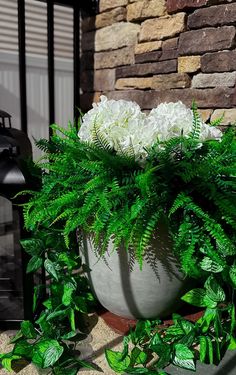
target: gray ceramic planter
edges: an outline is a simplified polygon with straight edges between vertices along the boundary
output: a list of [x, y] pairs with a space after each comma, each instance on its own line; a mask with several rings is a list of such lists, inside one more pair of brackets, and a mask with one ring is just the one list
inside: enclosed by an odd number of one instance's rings
[[183, 293], [186, 288], [186, 283], [179, 269], [179, 265], [171, 250], [171, 242], [166, 233], [162, 230], [161, 237], [156, 238], [146, 253], [141, 271], [139, 266], [132, 253], [128, 253], [122, 248], [117, 252], [112, 250], [112, 243], [110, 243], [106, 255], [100, 258], [95, 252], [92, 241], [88, 239], [84, 241], [83, 260], [91, 270], [88, 275], [92, 287], [99, 301], [106, 309], [115, 314], [123, 317], [132, 318], [149, 318], [164, 317], [176, 310], [176, 305], [179, 298]]

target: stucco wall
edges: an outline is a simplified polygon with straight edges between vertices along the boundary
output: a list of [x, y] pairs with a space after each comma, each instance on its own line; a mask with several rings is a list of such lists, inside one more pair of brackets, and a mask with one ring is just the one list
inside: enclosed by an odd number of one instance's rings
[[83, 92], [81, 99], [81, 103], [84, 110], [89, 109], [93, 101], [97, 101], [101, 93], [106, 94], [109, 98], [133, 100], [139, 103], [142, 109], [148, 110], [164, 101], [174, 101], [181, 100], [189, 106], [195, 98], [205, 120], [212, 120], [225, 112], [224, 125], [236, 120], [236, 95], [235, 91], [236, 71], [235, 29], [236, 23], [236, 1], [218, 0], [100, 0], [100, 12], [96, 17], [83, 19], [82, 27], [83, 31], [82, 40], [81, 84]]

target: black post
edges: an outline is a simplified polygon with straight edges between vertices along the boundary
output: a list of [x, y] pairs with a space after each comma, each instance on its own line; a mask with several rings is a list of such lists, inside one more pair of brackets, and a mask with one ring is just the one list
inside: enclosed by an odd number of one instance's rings
[[73, 13], [73, 21], [74, 25], [73, 29], [74, 39], [74, 54], [73, 58], [74, 62], [74, 117], [75, 125], [78, 126], [79, 113], [80, 103], [80, 10], [79, 1], [74, 0]]
[[[49, 124], [53, 124], [55, 121], [55, 94], [54, 89], [55, 85], [54, 72], [54, 5], [52, 0], [47, 0], [47, 21], [48, 43], [48, 74], [49, 96]], [[49, 135], [51, 135], [51, 129], [49, 129]]]
[[19, 55], [19, 75], [20, 95], [20, 99], [21, 121], [21, 128], [27, 135], [27, 103], [26, 80], [26, 55], [25, 32], [25, 0], [18, 0], [18, 33]]
[[[20, 97], [21, 124], [21, 130], [27, 134], [28, 127], [27, 124], [27, 101], [26, 78], [26, 51], [25, 28], [25, 0], [18, 0], [18, 33], [19, 55], [19, 75]], [[23, 287], [23, 297], [24, 319], [32, 320], [33, 282], [33, 276], [26, 273], [27, 264], [29, 260], [29, 256], [22, 250], [21, 257], [22, 255], [22, 265]], [[25, 237], [25, 233], [23, 227], [23, 222], [22, 213], [19, 208], [20, 221], [20, 225], [21, 237]]]

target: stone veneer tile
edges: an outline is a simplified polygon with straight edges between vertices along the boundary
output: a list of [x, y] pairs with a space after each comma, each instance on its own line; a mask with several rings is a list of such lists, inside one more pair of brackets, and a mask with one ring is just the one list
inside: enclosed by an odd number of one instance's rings
[[112, 51], [104, 52], [99, 52], [94, 54], [94, 65], [95, 69], [102, 69], [115, 67], [125, 65], [134, 64], [135, 60], [134, 59], [134, 48], [130, 47], [126, 47]]
[[144, 89], [165, 90], [175, 88], [183, 88], [190, 87], [191, 81], [188, 75], [184, 73], [180, 74], [176, 73], [166, 74], [155, 75], [152, 77], [142, 77], [126, 78], [122, 78], [118, 79], [116, 83], [115, 88], [119, 90], [134, 89]]
[[141, 26], [139, 41], [144, 42], [146, 41], [159, 40], [174, 36], [184, 31], [186, 26], [186, 13], [179, 13], [175, 15], [163, 17], [152, 19], [147, 20], [142, 23]]
[[142, 109], [151, 109], [156, 106], [163, 102], [171, 102], [176, 101], [176, 97], [183, 102], [188, 106], [191, 107], [193, 99], [195, 99], [200, 109], [201, 108], [231, 108], [233, 105], [234, 93], [234, 89], [230, 88], [197, 89], [185, 88], [187, 89], [155, 90], [148, 91], [136, 90], [118, 90], [105, 93], [109, 99], [123, 99], [128, 100], [135, 101], [139, 104]]
[[160, 41], [156, 41], [152, 42], [147, 42], [136, 44], [135, 49], [135, 54], [141, 54], [149, 52], [154, 51], [161, 49], [162, 45], [162, 42]]
[[114, 90], [115, 86], [115, 69], [100, 69], [102, 70], [87, 71], [83, 71], [81, 74], [81, 87], [83, 91], [83, 92], [104, 91], [110, 91]]
[[100, 12], [103, 12], [111, 9], [114, 8], [122, 6], [126, 6], [128, 4], [128, 0], [100, 0], [99, 3], [99, 8]]
[[162, 42], [162, 48], [163, 50], [167, 49], [167, 50], [175, 48], [179, 47], [178, 46], [178, 42], [179, 38], [177, 37], [173, 38], [167, 39]]
[[206, 88], [224, 86], [229, 87], [233, 87], [235, 86], [236, 76], [236, 72], [225, 72], [223, 73], [212, 73], [210, 74], [200, 73], [194, 76], [192, 80], [192, 87], [195, 88]]
[[150, 18], [164, 16], [166, 13], [166, 4], [165, 0], [144, 0], [142, 1], [136, 2], [128, 5], [127, 8], [127, 20], [130, 21], [136, 21], [145, 19]]
[[221, 51], [212, 53], [208, 53], [202, 56], [201, 57], [201, 70], [206, 73], [219, 72], [233, 71], [236, 70], [236, 50], [233, 50], [229, 51]]
[[211, 109], [198, 109], [198, 113], [199, 113], [203, 121], [205, 122], [209, 121], [210, 117], [213, 112], [213, 110]]
[[95, 51], [99, 52], [100, 51], [114, 50], [122, 47], [133, 46], [137, 43], [137, 37], [140, 30], [140, 25], [132, 23], [126, 22], [119, 22], [101, 29], [97, 30], [95, 37]]
[[226, 109], [227, 108], [223, 109], [218, 109], [214, 110], [214, 111], [211, 117], [211, 121], [213, 121], [219, 118], [223, 115], [224, 116], [221, 123], [223, 125], [229, 125], [234, 123], [235, 125], [236, 121], [236, 108]]
[[233, 47], [235, 40], [235, 27], [231, 26], [224, 26], [217, 28], [204, 28], [204, 29], [188, 31], [181, 34], [179, 40], [179, 54], [182, 55], [202, 54], [205, 52], [216, 51], [225, 49]]
[[229, 3], [236, 0], [233, 0], [187, 0], [167, 0], [166, 4], [167, 6], [167, 10], [169, 13], [173, 13], [179, 11], [191, 8], [200, 8], [204, 6], [216, 5], [227, 2]]
[[236, 2], [231, 4], [227, 4], [214, 6], [207, 8], [200, 9], [196, 10], [193, 14], [189, 15], [188, 20], [188, 28], [192, 29], [205, 27], [212, 26], [224, 25], [233, 24], [236, 22]]
[[187, 73], [191, 73], [195, 72], [199, 70], [201, 65], [201, 57], [199, 56], [181, 56], [183, 57], [178, 57], [178, 72], [181, 73], [185, 72]]
[[116, 69], [116, 78], [132, 77], [139, 76], [145, 76], [154, 74], [169, 73], [176, 72], [177, 70], [177, 61], [175, 60], [167, 60], [169, 61], [164, 61], [152, 63], [137, 64], [135, 65], [120, 67]]
[[96, 17], [87, 17], [82, 20], [82, 32], [86, 32], [104, 27], [112, 25], [112, 24], [126, 20], [126, 8], [124, 7], [118, 7], [103, 13], [98, 14]]
[[[169, 50], [155, 51], [145, 53], [136, 55], [135, 58], [135, 63], [151, 62], [151, 61], [155, 62], [159, 61], [170, 60], [176, 59], [178, 56], [178, 50], [175, 48]], [[165, 71], [162, 72], [165, 73]]]

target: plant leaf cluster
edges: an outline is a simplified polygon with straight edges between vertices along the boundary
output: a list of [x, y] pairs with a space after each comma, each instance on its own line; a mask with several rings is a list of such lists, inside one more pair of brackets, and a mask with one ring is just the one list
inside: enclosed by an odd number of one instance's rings
[[226, 302], [226, 294], [214, 276], [210, 275], [207, 279], [203, 288], [196, 288], [186, 293], [182, 298], [182, 300], [194, 306], [206, 308], [200, 318], [194, 323], [175, 313], [172, 318], [174, 320], [172, 325], [166, 326], [159, 320], [140, 320], [134, 329], [131, 329], [128, 335], [124, 337], [123, 344], [123, 351], [121, 352], [110, 350], [106, 350], [106, 358], [111, 368], [118, 373], [133, 374], [167, 374], [165, 368], [171, 364], [188, 370], [195, 371], [197, 359], [204, 363], [217, 365], [223, 357], [227, 349], [231, 350], [236, 349], [235, 320], [235, 306], [233, 302]]
[[66, 248], [62, 234], [58, 228], [53, 227], [47, 230], [36, 230], [33, 237], [21, 241], [23, 249], [32, 257], [28, 264], [27, 271], [36, 273], [43, 264], [47, 273], [47, 282], [43, 285], [38, 285], [34, 288], [33, 309], [37, 318], [35, 322], [25, 321], [21, 322], [21, 328], [11, 342], [14, 346], [11, 352], [0, 355], [0, 359], [3, 367], [10, 371], [13, 363], [24, 359], [43, 369], [50, 369], [52, 375], [76, 375], [81, 368], [86, 368], [94, 369], [93, 365], [81, 359], [80, 354], [76, 347], [76, 343], [86, 337], [84, 332], [83, 316], [94, 310], [95, 301], [88, 285], [87, 279], [83, 274], [81, 262], [76, 246], [72, 247], [72, 240], [70, 249]]

